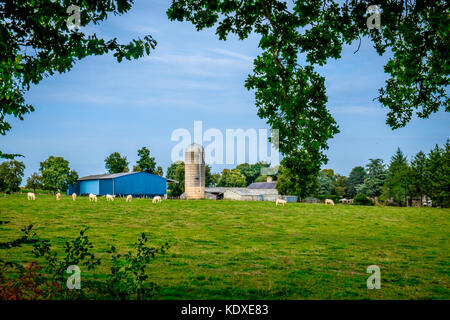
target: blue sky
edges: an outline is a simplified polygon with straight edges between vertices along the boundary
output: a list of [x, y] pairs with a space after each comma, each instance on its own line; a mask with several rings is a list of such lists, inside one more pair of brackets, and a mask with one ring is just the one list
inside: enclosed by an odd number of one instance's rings
[[[122, 43], [150, 33], [158, 42], [156, 50], [143, 59], [117, 63], [112, 55], [90, 57], [78, 62], [70, 72], [49, 77], [33, 88], [26, 96], [27, 102], [36, 106], [36, 111], [26, 116], [24, 121], [11, 119], [13, 128], [7, 135], [0, 137], [1, 151], [22, 154], [26, 169], [23, 184], [30, 174], [39, 169], [39, 163], [51, 155], [65, 157], [80, 176], [105, 172], [104, 158], [115, 150], [128, 157], [131, 169], [137, 159], [137, 148], [148, 146], [159, 164], [166, 170], [171, 163], [170, 154], [176, 143], [170, 140], [171, 134], [177, 128], [193, 129], [194, 120], [202, 120], [204, 128], [231, 129], [268, 128], [264, 120], [257, 118], [254, 102], [254, 93], [245, 89], [244, 81], [252, 70], [252, 60], [258, 53], [258, 38], [254, 36], [242, 41], [232, 36], [226, 41], [219, 41], [214, 29], [197, 32], [190, 23], [170, 22], [165, 14], [170, 2], [161, 0], [136, 0], [135, 7], [124, 16], [112, 17], [100, 25], [86, 27], [85, 31], [107, 38], [117, 37]], [[344, 48], [342, 60], [332, 60], [319, 71], [326, 77], [326, 86], [329, 98], [328, 107], [340, 127], [341, 132], [329, 141], [330, 148], [327, 152], [330, 161], [325, 167], [332, 168], [338, 173], [347, 175], [354, 166], [367, 164], [369, 158], [382, 158], [387, 162], [399, 146], [409, 158], [420, 150], [428, 152], [436, 144], [442, 145], [449, 136], [450, 114], [442, 111], [425, 120], [416, 118], [404, 128], [393, 131], [385, 124], [386, 112], [374, 99], [386, 78], [383, 68], [386, 57], [379, 57], [368, 41], [363, 40], [360, 50], [354, 55], [358, 42]], [[220, 171], [224, 166], [213, 165], [213, 171]]]

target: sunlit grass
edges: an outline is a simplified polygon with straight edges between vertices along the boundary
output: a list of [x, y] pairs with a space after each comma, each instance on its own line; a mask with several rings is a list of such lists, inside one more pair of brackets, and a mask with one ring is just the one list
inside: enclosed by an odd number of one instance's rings
[[[26, 201], [26, 195], [0, 195], [0, 220], [9, 220], [8, 224], [0, 225], [0, 243], [20, 236], [20, 229], [29, 224], [35, 224], [35, 230], [40, 236], [51, 240], [53, 245], [61, 249], [65, 241], [76, 237], [82, 228], [89, 227], [87, 234], [95, 247], [96, 255], [102, 259], [102, 266], [95, 270], [96, 277], [107, 272], [110, 256], [105, 252], [112, 244], [123, 252], [127, 252], [142, 232], [147, 232], [155, 245], [168, 241], [172, 246], [166, 255], [157, 257], [149, 267], [149, 272], [154, 281], [162, 287], [160, 298], [165, 299], [416, 299], [450, 299], [449, 209], [380, 207], [374, 207], [289, 203], [283, 207], [276, 207], [274, 203], [261, 202], [213, 201], [186, 201], [168, 200], [153, 205], [150, 200], [135, 199], [130, 203], [118, 198], [112, 203], [100, 198], [98, 203], [90, 203], [86, 197], [79, 197], [75, 203], [68, 196], [57, 202], [52, 196], [37, 195], [37, 201]], [[19, 248], [0, 250], [0, 258], [7, 261], [24, 262], [34, 261], [29, 245]], [[374, 264], [381, 268], [381, 290], [367, 290], [367, 267]], [[82, 271], [82, 277], [92, 277], [92, 271]]]

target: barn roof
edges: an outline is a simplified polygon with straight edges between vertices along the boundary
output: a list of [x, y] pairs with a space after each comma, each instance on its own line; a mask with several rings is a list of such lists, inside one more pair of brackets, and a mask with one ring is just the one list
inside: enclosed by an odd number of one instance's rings
[[136, 173], [137, 172], [123, 172], [125, 173], [106, 174], [91, 175], [79, 178], [78, 181], [91, 180], [97, 180], [110, 179], [119, 177]]
[[227, 190], [231, 188], [223, 187], [206, 187], [205, 190], [205, 192], [210, 193], [223, 193]]
[[246, 196], [265, 195], [274, 195], [278, 194], [278, 191], [275, 189], [258, 189], [238, 188], [228, 188], [227, 191], [230, 191], [242, 196]]
[[270, 182], [255, 182], [249, 185], [248, 188], [249, 189], [276, 189], [276, 181], [272, 181]]
[[[78, 181], [97, 180], [113, 179], [116, 178], [128, 175], [139, 173], [140, 172], [122, 172], [124, 173], [106, 174], [91, 175], [79, 178]], [[178, 181], [171, 179], [163, 177], [161, 177], [167, 180], [169, 182], [178, 182]]]

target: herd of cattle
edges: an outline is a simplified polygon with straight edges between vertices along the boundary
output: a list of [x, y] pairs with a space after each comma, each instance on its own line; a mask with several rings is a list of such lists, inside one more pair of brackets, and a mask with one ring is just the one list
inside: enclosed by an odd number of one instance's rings
[[[88, 197], [90, 202], [97, 202], [97, 195], [90, 193]], [[27, 197], [28, 200], [36, 200], [36, 196], [33, 192], [28, 192]], [[152, 199], [152, 203], [160, 203], [162, 202], [162, 198], [160, 196], [156, 196]], [[106, 201], [114, 201], [115, 195], [112, 195], [108, 194], [104, 197], [106, 197]], [[128, 195], [126, 198], [126, 202], [130, 202], [132, 199], [132, 195]], [[56, 196], [56, 200], [60, 200], [61, 199], [61, 195], [62, 194], [58, 193], [54, 196]], [[77, 193], [73, 193], [72, 196], [73, 201], [76, 201], [77, 197]]]
[[[90, 193], [88, 197], [90, 202], [97, 202], [97, 195]], [[281, 205], [285, 206], [284, 205], [288, 202], [286, 200], [282, 199], [277, 199], [276, 202], [276, 206]], [[156, 196], [152, 199], [152, 203], [160, 203], [162, 202], [162, 198], [160, 196]], [[107, 202], [111, 201], [114, 201], [115, 195], [113, 195], [107, 194], [105, 197]], [[28, 200], [36, 200], [36, 197], [34, 193], [30, 192], [28, 194]], [[334, 201], [330, 199], [326, 199], [324, 204], [331, 205], [335, 205]], [[132, 195], [128, 195], [125, 200], [126, 202], [130, 202], [132, 199]], [[77, 193], [73, 193], [72, 196], [73, 201], [76, 201], [77, 197]], [[56, 200], [60, 200], [61, 198], [61, 194], [57, 192], [56, 196]]]

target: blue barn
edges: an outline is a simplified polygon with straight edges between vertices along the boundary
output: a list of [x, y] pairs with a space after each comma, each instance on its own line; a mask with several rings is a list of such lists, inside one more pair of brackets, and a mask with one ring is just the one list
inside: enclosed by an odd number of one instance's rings
[[[68, 196], [75, 192], [78, 195], [86, 195], [91, 193], [97, 195], [104, 195], [109, 194], [119, 196], [131, 195], [134, 197], [146, 197], [163, 196], [166, 194], [167, 186], [167, 179], [158, 175], [142, 172], [127, 172], [124, 173], [93, 175], [83, 177], [78, 179], [75, 186], [70, 186], [67, 192]], [[174, 180], [168, 180], [171, 182]]]

